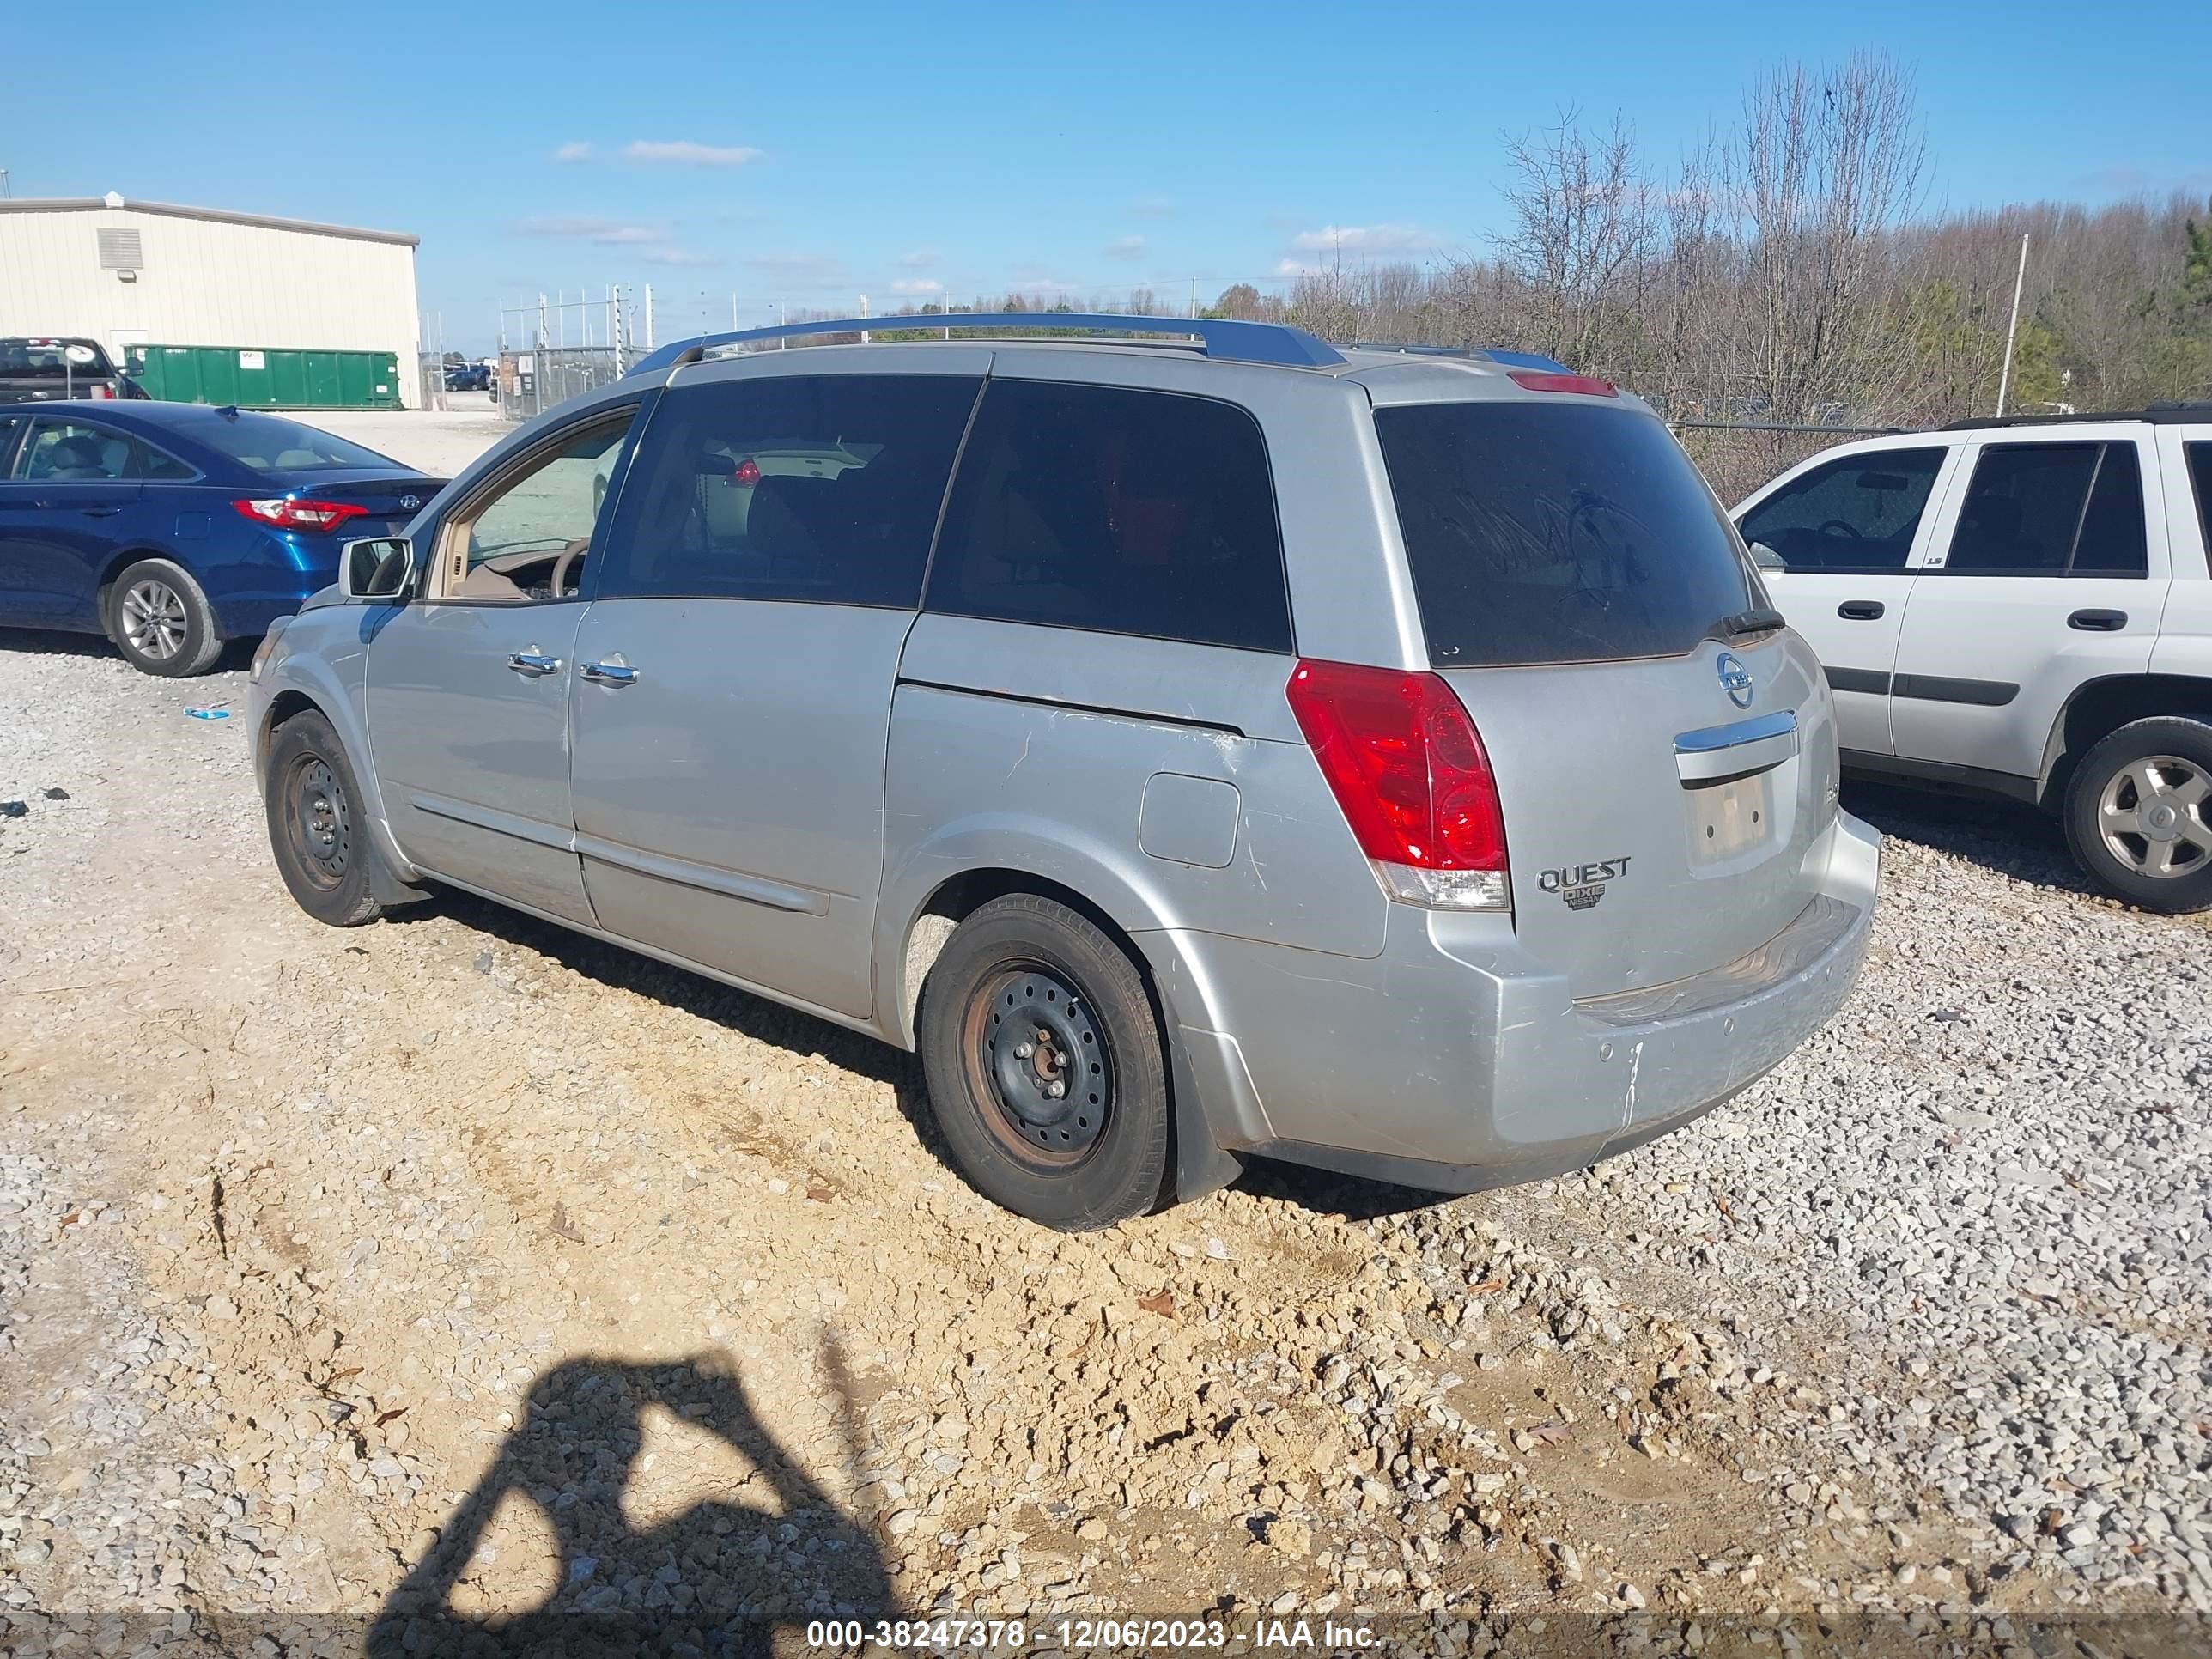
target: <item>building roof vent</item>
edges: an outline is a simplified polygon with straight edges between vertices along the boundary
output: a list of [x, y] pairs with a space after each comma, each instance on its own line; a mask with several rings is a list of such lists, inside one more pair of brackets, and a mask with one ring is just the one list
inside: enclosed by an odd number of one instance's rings
[[125, 206], [125, 199], [120, 193], [111, 191], [106, 193], [103, 198], [104, 205], [112, 210], [119, 210]]
[[100, 228], [96, 230], [100, 269], [124, 272], [135, 272], [143, 268], [143, 252], [140, 230], [134, 228]]

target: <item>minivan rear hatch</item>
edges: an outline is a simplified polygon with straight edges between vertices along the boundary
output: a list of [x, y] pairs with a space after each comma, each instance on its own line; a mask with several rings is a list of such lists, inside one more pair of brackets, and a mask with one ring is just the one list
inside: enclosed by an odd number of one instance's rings
[[1661, 422], [1636, 404], [1589, 395], [1388, 404], [1375, 412], [1431, 663], [1467, 708], [1488, 753], [1503, 810], [1516, 935], [1582, 999], [1665, 983], [1733, 963], [1783, 931], [1814, 897], [1820, 871], [1808, 864], [1834, 816], [1835, 753], [1828, 696], [1817, 659], [1778, 623], [1713, 496]]

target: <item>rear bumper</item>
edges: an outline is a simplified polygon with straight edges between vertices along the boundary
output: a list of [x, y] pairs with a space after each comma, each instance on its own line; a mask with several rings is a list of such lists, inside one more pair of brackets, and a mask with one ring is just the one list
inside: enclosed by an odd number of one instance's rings
[[1380, 957], [1358, 960], [1188, 933], [1173, 936], [1192, 977], [1205, 980], [1224, 1031], [1181, 1033], [1204, 1073], [1216, 1133], [1236, 1149], [1444, 1191], [1470, 1191], [1571, 1170], [1679, 1127], [1756, 1082], [1835, 1013], [1856, 981], [1871, 927], [1879, 875], [1879, 835], [1842, 813], [1814, 855], [1822, 876], [1815, 896], [1779, 935], [1737, 961], [1689, 979], [1607, 998], [1573, 1000], [1563, 979], [1521, 951], [1508, 919], [1392, 908], [1389, 938]]

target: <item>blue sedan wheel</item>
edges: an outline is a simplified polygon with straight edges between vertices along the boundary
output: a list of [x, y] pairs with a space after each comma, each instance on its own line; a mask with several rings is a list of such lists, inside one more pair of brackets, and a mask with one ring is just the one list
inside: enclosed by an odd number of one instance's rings
[[124, 657], [142, 672], [165, 677], [185, 677], [205, 672], [219, 656], [223, 642], [209, 603], [195, 580], [180, 567], [167, 560], [147, 559], [127, 568], [116, 580], [109, 599], [108, 632]]

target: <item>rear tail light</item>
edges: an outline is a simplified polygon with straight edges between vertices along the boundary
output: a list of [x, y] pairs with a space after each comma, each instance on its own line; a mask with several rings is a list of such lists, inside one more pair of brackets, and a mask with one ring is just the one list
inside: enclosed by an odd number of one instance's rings
[[1508, 377], [1525, 390], [1547, 392], [1579, 394], [1617, 398], [1619, 392], [1617, 385], [1599, 378], [1573, 374], [1530, 370], [1512, 370]]
[[231, 506], [242, 515], [264, 525], [281, 529], [319, 533], [332, 531], [352, 519], [365, 516], [368, 509], [355, 504], [300, 498], [234, 500]]
[[112, 398], [117, 395], [112, 386], [103, 381], [93, 385], [88, 391], [88, 397], [93, 399], [101, 400]]
[[1491, 763], [1474, 725], [1451, 688], [1437, 675], [1322, 661], [1300, 661], [1286, 688], [1286, 698], [1346, 819], [1390, 898], [1429, 908], [1503, 910], [1511, 908], [1501, 802]]
[[732, 477], [732, 482], [738, 486], [748, 486], [758, 483], [762, 475], [760, 468], [753, 459], [746, 458], [739, 462], [734, 469]]

